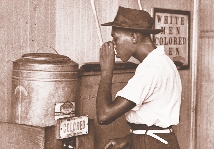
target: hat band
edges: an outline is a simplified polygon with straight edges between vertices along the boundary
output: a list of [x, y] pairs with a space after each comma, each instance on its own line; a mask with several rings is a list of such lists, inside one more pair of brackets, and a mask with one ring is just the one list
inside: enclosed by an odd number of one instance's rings
[[147, 22], [145, 21], [141, 21], [137, 22], [131, 21], [125, 17], [121, 15], [119, 15], [115, 18], [114, 23], [117, 24], [119, 26], [123, 27], [127, 27], [135, 29], [135, 28], [138, 29], [151, 29], [152, 26]]

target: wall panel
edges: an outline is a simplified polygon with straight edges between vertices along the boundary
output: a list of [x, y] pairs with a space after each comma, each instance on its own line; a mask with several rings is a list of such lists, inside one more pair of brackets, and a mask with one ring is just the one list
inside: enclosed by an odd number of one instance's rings
[[214, 54], [213, 50], [214, 48], [214, 39], [211, 35], [211, 31], [208, 36], [203, 34], [208, 31], [203, 32], [203, 30], [201, 30], [200, 45], [199, 53], [198, 72], [198, 80], [197, 99], [197, 109], [196, 113], [197, 117], [197, 126], [196, 145], [197, 149], [206, 148], [213, 148], [214, 143], [213, 138], [214, 132], [213, 134], [214, 119], [213, 121], [214, 116], [214, 112], [213, 108], [214, 102], [214, 97], [213, 93], [214, 87], [214, 67], [213, 69], [214, 62], [213, 58]]
[[213, 148], [214, 144], [213, 138], [214, 132], [213, 134], [214, 119], [213, 121], [214, 115], [213, 116], [214, 111], [213, 108], [214, 102], [214, 98], [213, 93], [214, 87], [213, 82], [214, 84], [214, 58], [213, 60], [214, 54], [213, 50], [214, 48], [214, 19], [213, 21], [214, 14], [213, 10], [214, 6], [212, 5], [214, 1], [212, 0], [203, 1], [201, 0], [200, 3], [200, 19], [199, 17], [200, 23], [200, 29], [199, 27], [200, 34], [200, 38], [198, 58], [198, 67], [197, 90], [197, 98], [196, 103], [197, 101], [196, 118], [197, 123], [196, 140], [196, 147], [197, 149], [206, 148], [206, 149]]
[[0, 107], [1, 111], [0, 116], [0, 121], [9, 121], [10, 117], [10, 109], [12, 78], [12, 61], [13, 61], [21, 57], [22, 54], [30, 52], [36, 52], [37, 49], [44, 46], [50, 46], [54, 47], [55, 45], [55, 0], [49, 0], [45, 1], [41, 0], [40, 1], [34, 0], [0, 0], [0, 20], [1, 18], [0, 27], [0, 60], [1, 62], [0, 69], [2, 72], [0, 75], [0, 84], [1, 88], [0, 95]]
[[[110, 33], [111, 33], [111, 27], [101, 27], [100, 24], [106, 22], [113, 21], [117, 11], [119, 5], [121, 6], [139, 9], [137, 1], [132, 1], [128, 0], [124, 1], [120, 0], [117, 1], [113, 0], [106, 0], [102, 1], [94, 0], [94, 4], [97, 16], [94, 15], [91, 3], [92, 2], [88, 0], [74, 1], [67, 0], [63, 1], [57, 1], [56, 8], [56, 48], [59, 53], [69, 56], [73, 60], [77, 62], [81, 65], [87, 62], [99, 62], [99, 56], [100, 40], [98, 34], [100, 30], [103, 42], [107, 41], [112, 40]], [[96, 27], [95, 17], [97, 17], [99, 24], [99, 28]]]

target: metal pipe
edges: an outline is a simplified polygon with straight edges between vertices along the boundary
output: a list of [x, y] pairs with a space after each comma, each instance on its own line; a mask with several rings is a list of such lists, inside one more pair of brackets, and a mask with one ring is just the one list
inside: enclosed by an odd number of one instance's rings
[[191, 86], [191, 113], [190, 136], [190, 149], [195, 149], [195, 140], [196, 122], [196, 106], [197, 88], [197, 68], [198, 50], [198, 34], [199, 28], [198, 24], [199, 14], [199, 0], [194, 0], [193, 21], [193, 33], [192, 38], [193, 36], [192, 53], [192, 60], [191, 79], [192, 77]]
[[138, 0], [139, 9], [142, 10], [141, 0]]
[[96, 26], [99, 39], [100, 43], [100, 45], [101, 47], [103, 42], [101, 32], [98, 19], [95, 7], [94, 2], [94, 0], [90, 0], [93, 12], [95, 19]]

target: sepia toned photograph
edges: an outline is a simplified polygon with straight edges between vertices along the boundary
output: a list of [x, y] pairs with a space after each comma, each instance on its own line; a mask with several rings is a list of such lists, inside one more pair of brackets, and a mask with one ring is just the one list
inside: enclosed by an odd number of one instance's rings
[[0, 0], [0, 86], [0, 149], [213, 149], [214, 143], [213, 139], [214, 133], [214, 97], [212, 93], [214, 89], [214, 33], [214, 13], [213, 0], [104, 0]]

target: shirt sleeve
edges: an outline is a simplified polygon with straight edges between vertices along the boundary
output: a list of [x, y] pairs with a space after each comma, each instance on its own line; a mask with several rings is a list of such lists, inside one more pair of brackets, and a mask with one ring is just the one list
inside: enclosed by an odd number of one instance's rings
[[136, 73], [135, 74], [128, 82], [126, 86], [121, 90], [117, 92], [116, 97], [119, 96], [136, 103], [137, 106], [139, 106], [151, 96], [157, 86], [158, 82], [158, 75], [155, 69], [146, 69], [146, 71], [143, 71]]

